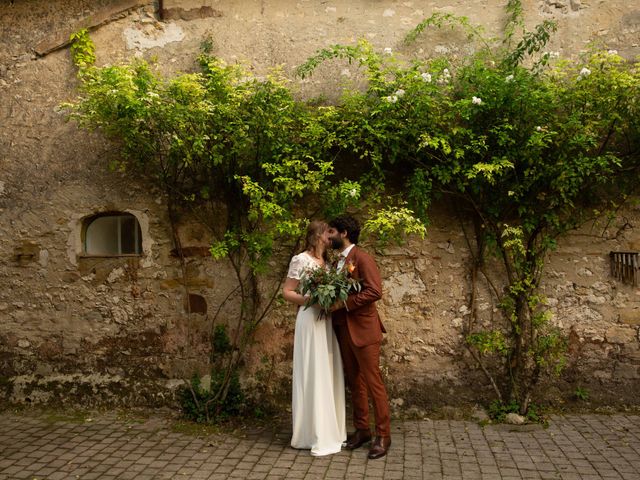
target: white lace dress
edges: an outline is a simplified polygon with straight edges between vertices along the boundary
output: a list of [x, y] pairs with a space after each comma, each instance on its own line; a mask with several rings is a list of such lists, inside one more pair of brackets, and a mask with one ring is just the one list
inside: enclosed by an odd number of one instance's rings
[[[298, 449], [310, 449], [313, 456], [327, 455], [339, 452], [346, 437], [345, 410], [345, 395], [343, 369], [339, 346], [333, 330], [330, 316], [319, 319], [320, 310], [316, 305], [308, 308], [300, 307], [296, 317], [293, 358], [292, 399], [292, 421], [293, 431], [291, 446]], [[304, 252], [292, 258], [287, 277], [300, 280], [307, 269], [320, 268], [313, 258], [308, 253]]]

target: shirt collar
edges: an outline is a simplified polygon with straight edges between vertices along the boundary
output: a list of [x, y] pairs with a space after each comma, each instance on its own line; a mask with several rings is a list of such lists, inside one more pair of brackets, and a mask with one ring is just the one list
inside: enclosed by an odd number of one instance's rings
[[356, 244], [351, 244], [340, 253], [340, 256], [346, 258], [349, 254], [355, 245]]

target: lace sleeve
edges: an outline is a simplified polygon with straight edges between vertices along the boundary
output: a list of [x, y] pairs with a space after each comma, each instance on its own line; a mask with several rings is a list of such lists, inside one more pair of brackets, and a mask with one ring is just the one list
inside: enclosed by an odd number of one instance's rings
[[287, 276], [289, 278], [300, 280], [305, 266], [304, 258], [300, 255], [295, 255], [291, 260], [288, 271]]

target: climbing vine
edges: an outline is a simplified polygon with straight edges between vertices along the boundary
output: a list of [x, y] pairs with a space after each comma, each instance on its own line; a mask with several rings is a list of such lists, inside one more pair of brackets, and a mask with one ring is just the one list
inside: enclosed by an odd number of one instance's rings
[[[400, 236], [399, 232], [424, 234], [424, 228], [409, 209], [384, 200], [384, 195], [371, 188], [364, 191], [358, 177], [350, 178], [335, 175], [335, 125], [340, 111], [335, 107], [314, 108], [295, 100], [285, 78], [276, 71], [264, 78], [256, 78], [248, 70], [203, 53], [198, 58], [199, 72], [165, 78], [146, 62], [138, 61], [121, 65], [94, 67], [89, 61], [93, 52], [85, 34], [78, 34], [73, 54], [80, 69], [81, 97], [74, 103], [66, 105], [72, 118], [85, 128], [97, 128], [118, 144], [121, 154], [110, 166], [145, 180], [165, 193], [176, 248], [182, 260], [185, 289], [189, 285], [177, 226], [182, 212], [188, 212], [208, 229], [214, 239], [209, 252], [215, 260], [225, 260], [235, 274], [235, 286], [211, 319], [213, 389], [203, 401], [201, 383], [192, 381], [187, 404], [204, 410], [194, 416], [212, 421], [228, 409], [228, 402], [238, 398], [236, 388], [238, 371], [257, 328], [276, 304], [287, 264], [273, 265], [274, 258], [289, 257], [300, 247], [299, 243], [309, 218], [334, 216], [357, 204], [367, 210], [380, 243]], [[215, 335], [220, 324], [228, 325], [229, 348], [216, 349]], [[236, 306], [237, 317], [223, 318], [221, 314], [230, 303]]]
[[[463, 59], [444, 56], [401, 63], [363, 41], [354, 46], [335, 45], [320, 51], [299, 68], [299, 74], [309, 76], [321, 61], [347, 60], [362, 67], [369, 81], [366, 91], [348, 92], [340, 108], [339, 144], [366, 161], [380, 186], [389, 177], [396, 183], [402, 178], [408, 206], [426, 222], [433, 197], [445, 197], [459, 217], [471, 251], [468, 320], [464, 325], [465, 347], [490, 384], [500, 405], [514, 405], [526, 415], [540, 382], [548, 375], [558, 374], [565, 364], [566, 339], [555, 323], [539, 290], [547, 253], [554, 249], [558, 238], [608, 208], [615, 208], [637, 189], [633, 180], [640, 166], [637, 100], [640, 96], [640, 69], [611, 51], [593, 50], [577, 61], [562, 60], [544, 49], [557, 26], [545, 21], [530, 32], [523, 29], [521, 2], [510, 1], [504, 39], [481, 39], [482, 29], [473, 26], [467, 18], [439, 13], [421, 22], [405, 37], [409, 46], [432, 28], [462, 28], [469, 38], [478, 40], [476, 53]], [[477, 305], [481, 289], [489, 292], [501, 316], [481, 320]], [[486, 269], [487, 258], [501, 260], [502, 270]]]
[[[369, 82], [363, 91], [345, 91], [340, 105], [318, 107], [295, 101], [284, 77], [278, 71], [261, 80], [204, 52], [198, 59], [200, 72], [165, 78], [144, 62], [98, 68], [91, 66], [94, 56], [85, 33], [76, 38], [74, 60], [82, 72], [81, 99], [69, 106], [71, 116], [87, 128], [98, 128], [121, 145], [122, 159], [113, 168], [126, 169], [152, 181], [167, 194], [171, 216], [184, 209], [196, 212], [216, 237], [210, 251], [215, 259], [226, 259], [236, 274], [237, 284], [228, 299], [237, 299], [240, 314], [231, 324], [230, 347], [211, 359], [225, 374], [216, 376], [217, 392], [203, 403], [198, 382], [191, 387], [192, 405], [207, 405], [204, 418], [211, 420], [223, 407], [254, 331], [274, 305], [280, 285], [273, 281], [267, 294], [262, 284], [278, 244], [295, 250], [306, 220], [317, 215], [332, 215], [354, 207], [368, 215], [364, 231], [383, 242], [400, 239], [409, 232], [424, 235], [433, 198], [446, 198], [459, 218], [470, 250], [468, 306], [470, 314], [464, 326], [465, 348], [490, 385], [499, 402], [527, 414], [540, 380], [563, 369], [566, 342], [539, 292], [546, 256], [562, 235], [605, 209], [619, 205], [634, 189], [639, 164], [640, 70], [611, 51], [592, 50], [576, 61], [563, 60], [544, 49], [557, 26], [545, 21], [531, 31], [524, 30], [521, 1], [509, 0], [504, 38], [490, 39], [466, 18], [440, 13], [421, 21], [404, 39], [409, 47], [435, 28], [460, 28], [478, 45], [476, 53], [462, 58], [443, 56], [401, 62], [363, 40], [354, 45], [334, 45], [318, 51], [297, 69], [298, 76], [307, 77], [323, 62], [344, 61], [360, 66]], [[481, 289], [489, 293], [500, 314], [481, 323], [477, 305]], [[344, 163], [357, 164], [359, 174], [338, 174]], [[493, 272], [486, 268], [487, 258], [500, 260], [501, 271]]]

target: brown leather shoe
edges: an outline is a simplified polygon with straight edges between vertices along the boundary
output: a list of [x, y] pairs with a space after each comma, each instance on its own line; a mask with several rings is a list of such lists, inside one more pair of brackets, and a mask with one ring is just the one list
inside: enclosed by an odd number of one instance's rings
[[366, 429], [357, 429], [356, 431], [349, 435], [347, 439], [346, 448], [350, 450], [356, 449], [360, 447], [371, 440], [372, 436], [370, 430]]
[[368, 458], [371, 459], [377, 459], [382, 457], [386, 455], [389, 448], [391, 444], [391, 437], [376, 437], [369, 451]]

